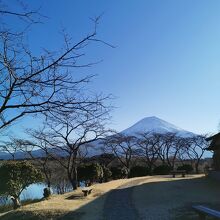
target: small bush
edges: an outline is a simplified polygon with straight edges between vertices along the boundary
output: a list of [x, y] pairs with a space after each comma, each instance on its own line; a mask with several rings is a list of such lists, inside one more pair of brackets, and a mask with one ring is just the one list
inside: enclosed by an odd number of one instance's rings
[[117, 167], [111, 167], [110, 170], [112, 173], [112, 178], [115, 179], [120, 179], [121, 177], [121, 168]]
[[134, 177], [138, 177], [145, 176], [150, 174], [150, 171], [148, 167], [140, 166], [135, 166], [131, 168], [129, 176], [130, 178]]
[[171, 169], [171, 167], [167, 165], [159, 165], [161, 166], [157, 166], [154, 170], [154, 174], [159, 175], [166, 175], [170, 173]]
[[177, 170], [184, 170], [187, 172], [185, 173], [189, 173], [193, 171], [193, 169], [192, 165], [188, 164], [183, 164], [185, 165], [178, 166]]
[[128, 177], [128, 172], [127, 168], [123, 167], [121, 170], [121, 178], [124, 178]]
[[123, 168], [119, 167], [111, 167], [110, 171], [112, 172], [112, 177], [113, 179], [117, 179], [126, 178], [128, 174], [128, 172], [126, 168], [124, 166]]
[[93, 164], [89, 164], [82, 166], [78, 167], [78, 180], [81, 181], [89, 182], [90, 184], [96, 181], [100, 182], [99, 181], [103, 178], [103, 170], [100, 164], [96, 163], [91, 163]]
[[20, 199], [20, 192], [30, 185], [34, 183], [37, 183], [42, 181], [43, 180], [43, 176], [41, 172], [34, 167], [30, 162], [26, 161], [7, 161], [0, 165], [0, 174], [1, 178], [0, 185], [0, 193], [1, 195], [10, 196], [12, 201], [13, 201], [13, 206], [15, 210], [21, 206]]
[[104, 182], [105, 182], [109, 181], [112, 176], [112, 173], [110, 169], [106, 167], [103, 167], [103, 178]]

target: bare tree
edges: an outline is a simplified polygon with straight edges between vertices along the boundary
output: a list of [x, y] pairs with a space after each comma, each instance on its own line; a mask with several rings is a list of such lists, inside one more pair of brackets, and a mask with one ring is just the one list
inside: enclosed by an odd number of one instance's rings
[[158, 135], [154, 133], [147, 132], [145, 133], [139, 133], [136, 140], [137, 140], [137, 144], [139, 149], [138, 151], [138, 155], [141, 157], [143, 157], [145, 162], [151, 173], [153, 172], [153, 169], [156, 165], [156, 161], [158, 160], [160, 148], [161, 146], [160, 139]]
[[92, 102], [88, 102], [87, 106], [84, 106], [70, 113], [70, 112], [64, 113], [60, 116], [59, 112], [53, 112], [53, 115], [50, 115], [45, 123], [45, 129], [40, 131], [32, 131], [32, 136], [35, 141], [42, 141], [47, 144], [45, 148], [39, 147], [48, 154], [62, 166], [66, 171], [68, 178], [72, 185], [73, 189], [76, 189], [78, 184], [77, 177], [77, 168], [79, 164], [81, 159], [85, 157], [89, 149], [93, 147], [91, 143], [98, 139], [103, 137], [107, 132], [105, 128], [106, 122], [109, 118], [109, 108], [106, 107], [103, 102], [106, 98], [99, 97], [95, 97]]
[[167, 156], [165, 143], [164, 138], [165, 140], [165, 134], [155, 133], [150, 134], [152, 135], [153, 142], [155, 143], [155, 146], [157, 150], [158, 156], [159, 160], [160, 159], [163, 164], [167, 164]]
[[[49, 188], [51, 187], [51, 183], [52, 175], [54, 170], [53, 169], [52, 163], [53, 163], [51, 156], [48, 154], [46, 150], [39, 153], [37, 155], [35, 150], [42, 149], [46, 149], [48, 146], [48, 144], [42, 140], [33, 141], [16, 138], [14, 138], [14, 142], [16, 146], [17, 145], [19, 150], [22, 152], [23, 152], [24, 156], [31, 159], [32, 160], [34, 165], [40, 168], [40, 169], [44, 175], [46, 184]], [[29, 132], [28, 135], [31, 135]]]
[[[41, 113], [46, 115], [53, 114], [53, 111], [58, 112], [61, 114], [70, 112], [74, 109], [85, 108], [92, 103], [90, 101], [81, 97], [82, 85], [90, 80], [92, 75], [81, 77], [73, 73], [73, 69], [85, 67], [89, 67], [95, 63], [85, 63], [81, 60], [85, 55], [83, 51], [87, 45], [93, 42], [100, 42], [106, 44], [103, 40], [96, 38], [97, 32], [98, 17], [93, 20], [94, 26], [94, 30], [90, 33], [80, 40], [74, 43], [68, 35], [64, 33], [63, 47], [54, 52], [44, 49], [40, 55], [35, 55], [29, 48], [25, 39], [27, 32], [24, 30], [18, 33], [15, 33], [5, 28], [0, 29], [0, 68], [1, 72], [0, 83], [0, 130], [10, 125], [19, 119], [29, 115], [35, 115]], [[32, 16], [36, 14], [34, 11], [27, 11], [17, 12], [1, 9], [0, 15], [5, 16], [14, 16], [17, 18], [22, 19], [31, 24], [36, 23]]]
[[196, 173], [199, 173], [199, 165], [206, 149], [208, 146], [208, 142], [206, 141], [207, 135], [196, 135], [198, 136], [194, 136], [188, 139], [187, 153], [190, 160], [194, 161]]
[[193, 161], [189, 158], [188, 154], [189, 138], [191, 137], [179, 137], [181, 144], [181, 148], [179, 148], [177, 158], [178, 162], [182, 163], [181, 164], [181, 165], [185, 165], [186, 162], [188, 162], [192, 165], [193, 165]]
[[16, 153], [18, 153], [20, 148], [20, 147], [17, 143], [15, 139], [12, 137], [10, 137], [8, 141], [1, 141], [0, 148], [0, 152], [3, 152], [7, 153], [12, 157], [8, 159], [10, 159], [15, 160], [16, 158]]
[[136, 150], [137, 152], [136, 137], [122, 134], [117, 134], [113, 135], [106, 138], [104, 142], [105, 147], [106, 145], [107, 151], [108, 151], [112, 152], [117, 158], [120, 162], [126, 169], [129, 176], [130, 170], [134, 161], [134, 156], [137, 155]]
[[166, 133], [164, 134], [156, 134], [156, 135], [158, 139], [158, 145], [159, 145], [158, 149], [159, 149], [158, 153], [160, 160], [161, 158], [162, 163], [167, 165], [172, 169], [174, 169], [174, 166], [179, 153], [182, 148], [182, 143], [183, 145], [182, 138], [176, 135], [176, 133]]
[[183, 157], [186, 151], [187, 142], [187, 138], [174, 134], [173, 138], [169, 140], [171, 141], [171, 147], [169, 149], [169, 156], [167, 158], [168, 163], [173, 170], [175, 166], [175, 164], [181, 156]]
[[2, 143], [0, 146], [0, 151], [5, 152], [6, 152], [11, 156], [12, 160], [18, 159], [19, 155], [23, 158], [31, 159], [32, 163], [36, 166], [39, 167], [42, 172], [43, 173], [48, 187], [51, 187], [51, 180], [52, 176], [53, 166], [51, 166], [51, 159], [52, 159], [49, 154], [45, 151], [43, 151], [41, 155], [37, 154], [36, 156], [35, 151], [35, 150], [40, 149], [46, 149], [48, 144], [40, 140], [37, 142], [32, 142], [28, 140], [16, 138], [15, 137], [11, 137], [10, 136], [9, 141], [2, 141]]
[[[1, 0], [0, 3], [0, 14], [2, 25], [7, 24], [8, 27], [9, 23], [8, 24], [7, 19], [12, 17], [15, 19], [19, 19], [21, 23], [22, 22], [26, 24], [38, 23], [41, 22], [40, 18], [47, 17], [39, 13], [40, 6], [38, 9], [30, 9], [28, 5], [28, 4], [23, 1], [13, 1], [13, 3], [12, 4], [6, 1]], [[14, 6], [16, 7], [12, 7], [12, 5]], [[5, 28], [7, 27], [3, 27], [1, 28]]]

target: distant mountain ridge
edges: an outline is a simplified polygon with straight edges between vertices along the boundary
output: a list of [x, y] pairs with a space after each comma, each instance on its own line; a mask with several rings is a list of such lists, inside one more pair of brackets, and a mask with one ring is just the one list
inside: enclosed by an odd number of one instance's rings
[[[154, 116], [150, 117], [148, 117], [144, 118], [136, 123], [130, 127], [118, 133], [120, 133], [120, 134], [136, 136], [140, 133], [144, 133], [148, 132], [153, 133], [158, 133], [162, 134], [169, 133], [175, 133], [179, 136], [184, 137], [191, 137], [197, 135], [195, 134], [178, 127], [164, 120]], [[101, 143], [103, 141], [97, 140], [93, 145], [97, 147], [92, 148], [88, 156], [92, 156], [97, 155], [102, 153], [100, 149]], [[23, 152], [17, 152], [15, 156], [16, 159], [30, 158], [31, 157], [27, 154]], [[34, 151], [33, 152], [33, 156], [36, 157], [42, 157], [46, 154], [41, 150], [39, 149]], [[0, 152], [0, 159], [6, 159], [4, 160], [12, 159], [12, 156], [9, 154], [4, 152]], [[64, 152], [59, 152], [59, 155], [64, 156], [65, 156]]]

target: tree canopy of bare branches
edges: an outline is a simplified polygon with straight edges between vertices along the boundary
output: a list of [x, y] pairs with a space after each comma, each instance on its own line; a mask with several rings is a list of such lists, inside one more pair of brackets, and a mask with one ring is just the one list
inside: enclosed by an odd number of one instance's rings
[[29, 131], [35, 146], [36, 146], [42, 150], [52, 158], [58, 162], [61, 166], [65, 168], [69, 179], [74, 189], [78, 188], [77, 187], [77, 167], [80, 162], [88, 153], [89, 149], [93, 147], [93, 142], [98, 139], [104, 137], [107, 132], [105, 127], [106, 123], [109, 118], [109, 108], [105, 106], [102, 99], [95, 97], [93, 102], [88, 103], [88, 105], [73, 111], [61, 114], [54, 112], [48, 117], [44, 124], [44, 129], [40, 130], [33, 130]]
[[[94, 30], [79, 41], [73, 42], [67, 34], [64, 34], [63, 46], [54, 51], [50, 51], [45, 48], [40, 55], [36, 55], [28, 46], [26, 39], [27, 31], [13, 33], [6, 28], [0, 31], [0, 114], [0, 130], [10, 125], [19, 119], [29, 115], [35, 115], [41, 113], [45, 115], [52, 114], [53, 111], [58, 112], [61, 114], [70, 112], [74, 109], [85, 108], [93, 102], [87, 96], [85, 97], [82, 91], [83, 85], [89, 82], [93, 75], [83, 76], [78, 76], [75, 70], [84, 67], [89, 67], [95, 63], [84, 63], [80, 60], [85, 55], [84, 50], [87, 45], [93, 42], [99, 42], [108, 44], [97, 38], [97, 34], [96, 27], [98, 23], [99, 17], [93, 20]], [[28, 11], [16, 12], [8, 10], [0, 10], [0, 16], [13, 16], [24, 19], [30, 23], [36, 23], [32, 18], [38, 12], [32, 11]]]
[[134, 162], [134, 156], [137, 155], [137, 149], [136, 138], [135, 136], [131, 136], [118, 133], [118, 134], [113, 135], [108, 137], [104, 142], [104, 145], [106, 145], [106, 150], [112, 152], [117, 158], [120, 161], [121, 165], [127, 169], [128, 176], [131, 168], [131, 167]]

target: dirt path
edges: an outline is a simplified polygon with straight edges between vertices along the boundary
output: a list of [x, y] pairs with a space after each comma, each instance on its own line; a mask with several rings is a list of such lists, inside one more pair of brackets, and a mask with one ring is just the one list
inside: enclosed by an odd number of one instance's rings
[[104, 208], [104, 214], [103, 219], [106, 220], [131, 220], [135, 220], [139, 219], [138, 213], [133, 203], [133, 196], [132, 198], [133, 190], [133, 186], [136, 186], [142, 182], [145, 181], [151, 177], [148, 177], [145, 179], [131, 181], [128, 183], [123, 185], [109, 193], [105, 201]]

